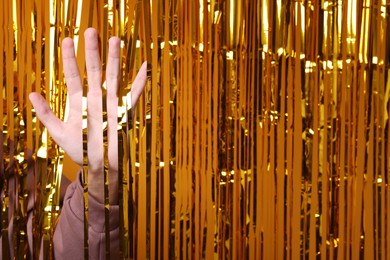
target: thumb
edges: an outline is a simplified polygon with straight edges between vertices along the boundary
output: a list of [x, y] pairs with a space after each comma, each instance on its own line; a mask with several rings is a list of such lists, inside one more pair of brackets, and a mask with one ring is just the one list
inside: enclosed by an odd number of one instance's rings
[[63, 122], [58, 118], [55, 115], [51, 109], [46, 101], [40, 94], [34, 92], [29, 95], [29, 98], [36, 112], [36, 114], [38, 118], [43, 124], [46, 127], [50, 134], [57, 143], [61, 132], [63, 131], [63, 125], [62, 127]]

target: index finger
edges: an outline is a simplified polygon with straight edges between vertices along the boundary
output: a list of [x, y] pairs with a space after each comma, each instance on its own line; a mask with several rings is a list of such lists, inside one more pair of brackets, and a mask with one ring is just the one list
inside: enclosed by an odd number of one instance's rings
[[72, 111], [80, 112], [81, 114], [82, 108], [82, 86], [80, 74], [76, 59], [74, 45], [73, 40], [69, 38], [65, 38], [62, 42], [62, 53], [63, 65], [68, 94], [70, 108], [71, 108], [69, 116], [72, 116]]

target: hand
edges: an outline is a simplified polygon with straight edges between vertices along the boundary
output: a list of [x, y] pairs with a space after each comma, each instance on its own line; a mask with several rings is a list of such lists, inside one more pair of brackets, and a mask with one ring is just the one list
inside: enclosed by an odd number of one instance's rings
[[[62, 54], [65, 77], [68, 91], [69, 105], [69, 113], [66, 123], [57, 118], [43, 97], [37, 93], [30, 93], [30, 99], [39, 119], [45, 126], [54, 140], [77, 164], [82, 165], [83, 159], [82, 136], [82, 83], [76, 60], [73, 39], [67, 38], [62, 41]], [[88, 175], [89, 192], [100, 202], [104, 202], [103, 191], [103, 134], [102, 103], [102, 77], [101, 64], [99, 56], [98, 36], [96, 30], [90, 28], [85, 31], [85, 53], [88, 82], [87, 107], [88, 115], [88, 160], [89, 164]], [[118, 167], [117, 120], [118, 99], [117, 92], [119, 80], [120, 64], [120, 38], [112, 37], [109, 41], [109, 49], [106, 72], [106, 82], [107, 90], [106, 95], [107, 103], [109, 175], [110, 204], [117, 204], [118, 183], [117, 174]], [[141, 68], [132, 86], [132, 105], [134, 108], [146, 82], [146, 62]]]

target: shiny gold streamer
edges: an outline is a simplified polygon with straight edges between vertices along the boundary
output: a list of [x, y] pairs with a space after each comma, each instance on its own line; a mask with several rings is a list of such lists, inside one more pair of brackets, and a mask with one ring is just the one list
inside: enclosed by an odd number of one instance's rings
[[[36, 119], [27, 98], [29, 92], [37, 91], [43, 94], [60, 118], [64, 116], [66, 95], [59, 49], [61, 39], [66, 36], [73, 37], [76, 43], [79, 67], [85, 68], [83, 34], [88, 25], [98, 28], [102, 43], [101, 54], [104, 69], [108, 38], [115, 34], [122, 39], [122, 70], [120, 98], [128, 94], [137, 69], [144, 59], [148, 61], [148, 81], [145, 93], [137, 105], [134, 122], [130, 122], [128, 113], [121, 123], [119, 155], [120, 177], [121, 250], [123, 258], [140, 259], [198, 258], [211, 259], [335, 259], [388, 259], [390, 246], [389, 201], [389, 95], [388, 0], [329, 1], [211, 0], [189, 1], [71, 0], [19, 1], [0, 1], [0, 79], [2, 98], [0, 105], [1, 133], [1, 165], [2, 203], [1, 224], [3, 260], [12, 254], [20, 258], [28, 257], [25, 222], [27, 197], [36, 195], [34, 217], [34, 257], [39, 257], [39, 240], [44, 239], [45, 256], [51, 255], [52, 237], [58, 213], [60, 184], [63, 155]], [[15, 226], [11, 242], [6, 235], [11, 220]], [[34, 176], [35, 190], [27, 186], [29, 175]], [[6, 251], [10, 242], [14, 245], [12, 252]], [[124, 111], [131, 109], [122, 100]]]

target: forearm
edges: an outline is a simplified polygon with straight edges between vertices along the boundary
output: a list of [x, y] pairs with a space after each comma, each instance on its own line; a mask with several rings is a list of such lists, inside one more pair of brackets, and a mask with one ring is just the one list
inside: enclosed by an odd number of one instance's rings
[[[55, 259], [80, 259], [84, 254], [83, 250], [84, 240], [84, 205], [83, 190], [80, 173], [77, 178], [69, 187], [65, 197], [64, 202], [59, 221], [54, 234], [54, 243]], [[88, 201], [89, 210], [88, 211], [88, 221], [89, 251], [90, 259], [104, 259], [105, 241], [105, 228], [104, 212], [105, 208], [103, 204], [98, 201], [90, 194]], [[110, 224], [110, 238], [111, 258], [116, 259], [119, 252], [119, 207], [116, 205], [112, 205], [109, 210]]]
[[[88, 173], [88, 178], [87, 182], [89, 195], [96, 199], [100, 204], [105, 204], [105, 200], [104, 191], [105, 188], [104, 183], [104, 172], [102, 168], [96, 172], [90, 171]], [[111, 172], [110, 170], [108, 178], [108, 185], [109, 205], [118, 205], [118, 176], [117, 172]]]

